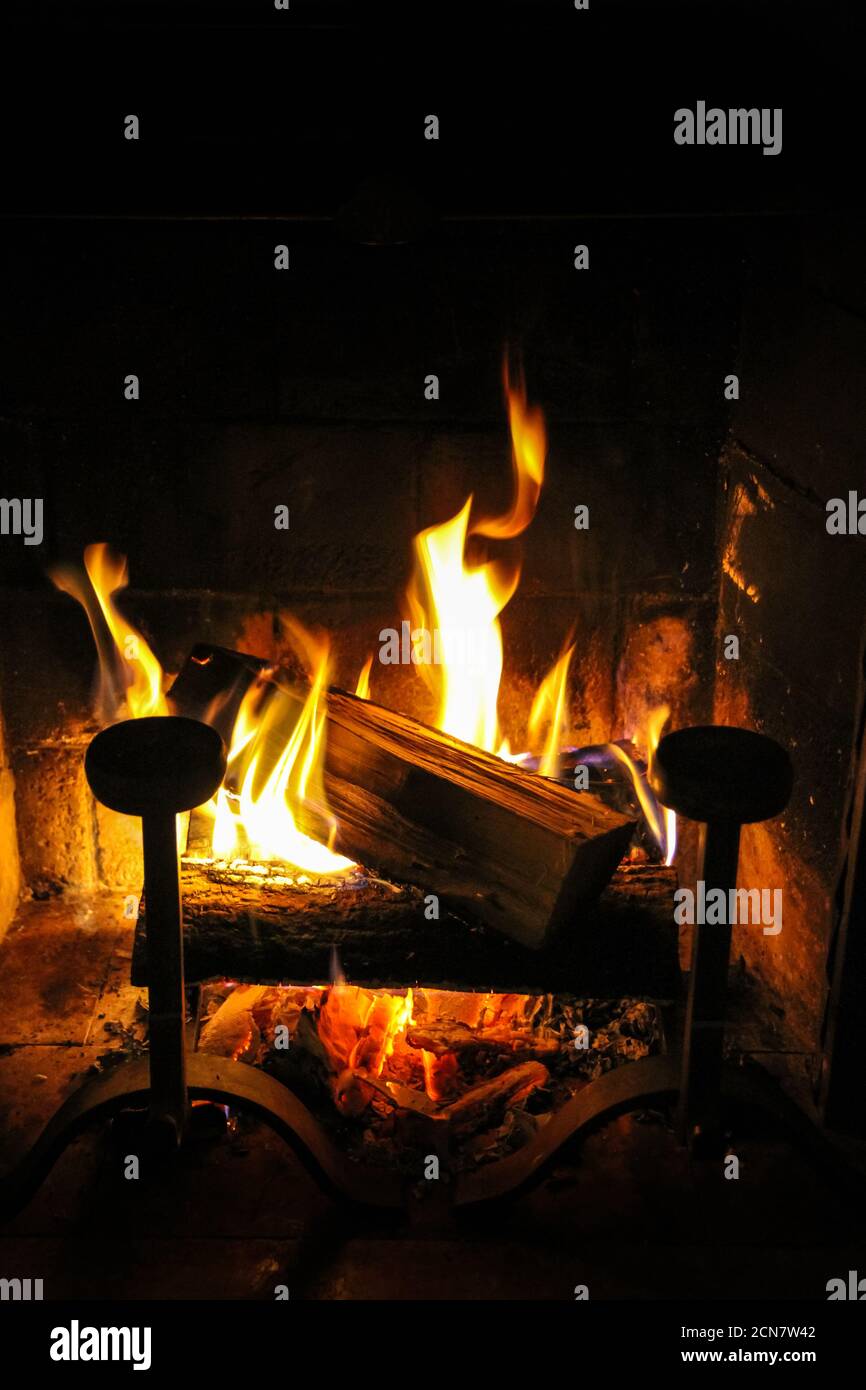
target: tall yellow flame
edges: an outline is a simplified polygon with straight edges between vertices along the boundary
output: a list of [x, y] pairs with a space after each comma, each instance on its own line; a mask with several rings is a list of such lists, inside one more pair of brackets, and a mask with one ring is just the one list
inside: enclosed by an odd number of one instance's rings
[[75, 598], [86, 610], [99, 655], [99, 684], [97, 698], [97, 714], [102, 721], [108, 722], [127, 716], [134, 718], [167, 714], [164, 690], [164, 675], [160, 664], [144, 638], [121, 614], [114, 601], [114, 596], [128, 585], [128, 572], [126, 558], [111, 551], [106, 543], [88, 545], [84, 552], [84, 574], [72, 566], [60, 565], [48, 572], [55, 586]]
[[421, 663], [417, 668], [437, 695], [438, 707], [434, 722], [440, 729], [488, 751], [504, 750], [499, 727], [497, 702], [503, 663], [502, 635], [498, 617], [515, 592], [520, 576], [520, 562], [513, 558], [467, 560], [467, 544], [474, 536], [503, 542], [515, 538], [528, 526], [535, 512], [544, 474], [546, 435], [542, 411], [528, 406], [522, 376], [513, 385], [506, 366], [505, 382], [512, 446], [513, 496], [507, 511], [498, 517], [472, 519], [472, 494], [457, 514], [440, 525], [423, 530], [415, 539], [415, 570], [407, 592], [409, 612], [416, 629], [428, 631], [435, 661]]
[[556, 777], [559, 769], [559, 758], [565, 718], [568, 674], [574, 649], [573, 643], [563, 653], [539, 685], [534, 698], [528, 723], [528, 733], [533, 743], [546, 725], [547, 729], [538, 770], [543, 776]]
[[[284, 626], [307, 669], [310, 687], [298, 716], [295, 701], [287, 697], [263, 675], [250, 688], [240, 706], [233, 730], [226, 781], [238, 788], [234, 796], [222, 786], [210, 808], [214, 816], [212, 851], [219, 858], [249, 857], [261, 862], [280, 860], [312, 873], [330, 874], [351, 868], [353, 861], [331, 850], [337, 824], [328, 811], [322, 772], [324, 750], [325, 700], [329, 674], [329, 648], [326, 639], [315, 639], [293, 620], [285, 619]], [[299, 829], [298, 815], [302, 806], [314, 810], [318, 820], [328, 827], [327, 845]]]

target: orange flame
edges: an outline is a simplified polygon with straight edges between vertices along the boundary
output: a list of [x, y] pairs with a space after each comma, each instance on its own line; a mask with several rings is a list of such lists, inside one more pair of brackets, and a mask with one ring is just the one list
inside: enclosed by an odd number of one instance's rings
[[514, 493], [511, 507], [505, 515], [480, 522], [473, 528], [473, 533], [496, 539], [509, 539], [517, 536], [528, 526], [534, 515], [543, 481], [547, 446], [546, 426], [541, 408], [528, 405], [523, 374], [519, 372], [516, 384], [512, 386], [506, 358], [503, 371], [512, 446], [512, 463], [514, 479]]
[[102, 722], [110, 722], [125, 717], [135, 718], [168, 714], [164, 690], [164, 675], [160, 664], [144, 638], [121, 614], [114, 601], [114, 596], [128, 585], [127, 558], [111, 552], [106, 543], [88, 545], [84, 552], [85, 575], [72, 566], [60, 565], [49, 571], [52, 581], [58, 589], [71, 595], [84, 607], [92, 630], [99, 658], [99, 683], [96, 701], [97, 715]]
[[380, 1077], [389, 1057], [393, 1055], [397, 1039], [411, 1026], [413, 1019], [413, 991], [409, 988], [405, 995], [370, 990], [340, 982], [331, 987], [321, 1008], [318, 1021], [318, 1035], [338, 1072], [350, 1071], [361, 1076]]
[[[353, 861], [331, 850], [337, 824], [328, 809], [323, 780], [325, 700], [329, 671], [329, 647], [326, 639], [316, 639], [293, 620], [285, 619], [284, 625], [307, 670], [310, 686], [299, 715], [296, 700], [273, 685], [264, 673], [255, 681], [243, 699], [233, 729], [225, 782], [238, 788], [233, 795], [224, 784], [207, 808], [214, 817], [212, 851], [217, 858], [253, 857], [257, 862], [283, 861], [308, 872], [328, 875], [353, 867]], [[298, 820], [302, 807], [326, 827], [327, 845], [299, 828]]]
[[534, 515], [544, 475], [546, 436], [542, 411], [528, 406], [522, 377], [512, 386], [506, 365], [504, 377], [511, 435], [514, 488], [509, 510], [497, 517], [471, 521], [472, 494], [458, 513], [443, 524], [426, 529], [415, 538], [415, 570], [406, 594], [410, 616], [417, 628], [432, 635], [433, 660], [422, 660], [417, 668], [439, 698], [434, 722], [438, 728], [488, 751], [508, 751], [500, 738], [497, 701], [504, 658], [499, 615], [515, 592], [520, 576], [519, 559], [466, 561], [467, 544], [474, 536], [500, 541], [515, 538], [525, 530]]
[[548, 731], [544, 743], [538, 771], [545, 776], [555, 778], [558, 772], [566, 705], [567, 679], [574, 648], [573, 643], [563, 653], [539, 685], [533, 703], [528, 723], [530, 740], [534, 740], [546, 724]]
[[[646, 780], [631, 757], [618, 745], [609, 743], [608, 748], [629, 771], [639, 803], [652, 833], [664, 855], [666, 865], [672, 864], [676, 852], [677, 836], [677, 822], [675, 812], [660, 805], [651, 792]], [[647, 777], [651, 770], [653, 756], [658, 745], [662, 731], [670, 715], [670, 709], [666, 704], [653, 710], [648, 717], [646, 733], [641, 743], [647, 754]]]
[[362, 668], [358, 678], [355, 693], [358, 698], [368, 700], [370, 697], [370, 676], [373, 659], [373, 655], [370, 655]]
[[[535, 1026], [543, 1021], [546, 1000], [544, 996], [463, 994], [425, 988], [417, 998], [411, 988], [403, 992], [373, 989], [347, 984], [341, 973], [336, 983], [323, 992], [317, 1011], [316, 1032], [332, 1069], [331, 1083], [338, 1108], [349, 1115], [362, 1113], [370, 1099], [370, 1090], [365, 1093], [364, 1083], [384, 1079], [386, 1093], [392, 1082], [422, 1084], [428, 1098], [437, 1106], [448, 1102], [461, 1087], [459, 1055], [452, 1047], [428, 1050], [423, 1043], [435, 1037], [438, 1020], [447, 1021], [455, 1035], [488, 1037], [506, 1052], [518, 1052], [536, 1045]], [[410, 1037], [410, 1031], [418, 1028], [416, 1004], [422, 1016], [420, 1036]]]

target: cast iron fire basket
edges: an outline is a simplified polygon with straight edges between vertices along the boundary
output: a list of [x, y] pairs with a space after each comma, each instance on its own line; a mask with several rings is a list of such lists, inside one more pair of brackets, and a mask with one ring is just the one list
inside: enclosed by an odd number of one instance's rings
[[[146, 1152], [172, 1153], [188, 1140], [192, 1099], [242, 1108], [283, 1136], [325, 1189], [340, 1199], [377, 1208], [403, 1209], [418, 1201], [423, 1184], [349, 1162], [300, 1099], [274, 1078], [242, 1063], [186, 1051], [183, 953], [176, 815], [205, 801], [218, 788], [225, 771], [225, 747], [215, 730], [196, 720], [177, 715], [123, 722], [98, 733], [87, 752], [86, 771], [95, 796], [113, 809], [142, 817], [149, 926], [147, 944], [150, 1027], [150, 1058], [131, 1061], [78, 1089], [56, 1113], [24, 1160], [1, 1182], [0, 1205], [8, 1213], [25, 1204], [71, 1139], [93, 1120], [146, 1105]], [[723, 1066], [722, 1051], [730, 927], [698, 927], [695, 934], [683, 1043], [680, 1051], [632, 1062], [589, 1083], [551, 1118], [549, 1124], [518, 1151], [448, 1183], [450, 1203], [459, 1208], [515, 1192], [541, 1176], [553, 1155], [573, 1137], [627, 1110], [678, 1099], [680, 1139], [717, 1153], [729, 1105], [758, 1105], [768, 1110], [821, 1160], [830, 1156], [811, 1125], [759, 1068], [733, 1069]], [[724, 890], [735, 885], [740, 825], [780, 813], [790, 795], [792, 775], [787, 755], [768, 738], [740, 729], [708, 727], [678, 731], [660, 742], [654, 766], [654, 784], [663, 803], [702, 823], [700, 877]]]

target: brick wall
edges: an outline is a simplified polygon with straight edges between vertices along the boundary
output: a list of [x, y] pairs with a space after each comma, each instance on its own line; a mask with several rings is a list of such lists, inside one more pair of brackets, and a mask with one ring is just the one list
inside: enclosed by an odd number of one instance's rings
[[[333, 634], [336, 680], [352, 686], [382, 627], [398, 623], [414, 533], [455, 513], [471, 490], [482, 508], [503, 508], [511, 478], [501, 379], [503, 343], [522, 348], [530, 399], [544, 407], [550, 436], [547, 476], [536, 519], [522, 541], [522, 586], [505, 613], [506, 681], [501, 710], [507, 734], [519, 742], [535, 686], [573, 627], [576, 640], [570, 736], [588, 742], [638, 731], [649, 707], [666, 698], [678, 724], [708, 718], [717, 584], [714, 541], [718, 458], [727, 423], [721, 381], [733, 360], [743, 227], [633, 221], [444, 226], [406, 247], [358, 246], [340, 239], [333, 225], [225, 222], [92, 222], [13, 224], [2, 271], [8, 314], [0, 376], [6, 494], [45, 496], [47, 536], [38, 550], [6, 537], [0, 547], [0, 680], [16, 783], [24, 872], [29, 885], [90, 886], [133, 881], [139, 869], [128, 831], [96, 812], [83, 779], [94, 655], [85, 615], [44, 578], [51, 562], [77, 560], [88, 541], [107, 540], [128, 555], [132, 585], [123, 607], [172, 672], [196, 639], [275, 653], [280, 614], [290, 611]], [[424, 716], [426, 689], [410, 670], [376, 667], [373, 697]], [[141, 377], [141, 400], [125, 402], [122, 381], [132, 371]], [[291, 270], [273, 270], [273, 245], [291, 246]], [[574, 270], [572, 247], [590, 245], [590, 272]], [[292, 510], [288, 533], [272, 527], [278, 502]], [[440, 376], [440, 400], [423, 399], [426, 374]], [[590, 507], [590, 530], [574, 530], [574, 506]]]
[[739, 367], [741, 391], [723, 464], [720, 550], [728, 558], [721, 574], [717, 653], [726, 633], [740, 635], [740, 660], [716, 662], [715, 718], [764, 730], [788, 748], [797, 774], [792, 800], [782, 818], [744, 832], [741, 857], [742, 886], [784, 886], [784, 926], [780, 936], [765, 936], [751, 928], [736, 929], [734, 945], [762, 987], [762, 1012], [791, 1048], [815, 1049], [826, 987], [825, 962], [855, 713], [856, 669], [866, 615], [866, 538], [826, 533], [826, 500], [866, 486], [866, 394], [863, 389], [863, 364], [866, 360], [866, 296], [859, 252], [851, 228], [804, 219], [795, 235], [768, 234], [745, 300]]

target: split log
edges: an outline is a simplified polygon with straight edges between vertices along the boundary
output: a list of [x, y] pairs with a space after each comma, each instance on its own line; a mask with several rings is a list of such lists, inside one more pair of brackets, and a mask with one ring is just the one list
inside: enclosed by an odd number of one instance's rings
[[[575, 913], [573, 929], [541, 953], [526, 948], [495, 931], [443, 911], [438, 921], [427, 919], [423, 891], [356, 874], [345, 880], [269, 885], [268, 877], [224, 872], [211, 865], [184, 861], [181, 873], [185, 975], [190, 984], [221, 978], [260, 984], [328, 984], [335, 950], [348, 980], [368, 987], [400, 989], [410, 985], [459, 990], [526, 993], [565, 992], [584, 997], [611, 998], [634, 994], [666, 1000], [677, 996], [680, 984], [673, 896], [677, 883], [676, 870], [659, 865], [622, 865], [598, 901]], [[132, 961], [132, 982], [146, 985], [146, 903], [142, 901]]]
[[[328, 691], [324, 783], [329, 806], [338, 823], [334, 849], [390, 879], [422, 890], [461, 915], [477, 920], [534, 949], [548, 944], [574, 920], [576, 910], [596, 898], [610, 880], [630, 841], [635, 823], [588, 793], [579, 793], [503, 761], [413, 719], [335, 689]], [[255, 658], [197, 646], [172, 689], [172, 701], [178, 712], [214, 719], [216, 678], [232, 691], [232, 703], [257, 672]], [[285, 724], [290, 728], [300, 712], [303, 696], [284, 685], [277, 672], [274, 698], [285, 703]], [[300, 817], [302, 828], [324, 839], [322, 816], [310, 807]]]
[[398, 881], [410, 883], [531, 948], [542, 946], [573, 921], [576, 908], [599, 895], [611, 878], [630, 841], [635, 823], [588, 794], [577, 794], [552, 781], [509, 764], [396, 713], [342, 692], [330, 691], [328, 701], [325, 793], [338, 822], [337, 843], [342, 852]]

